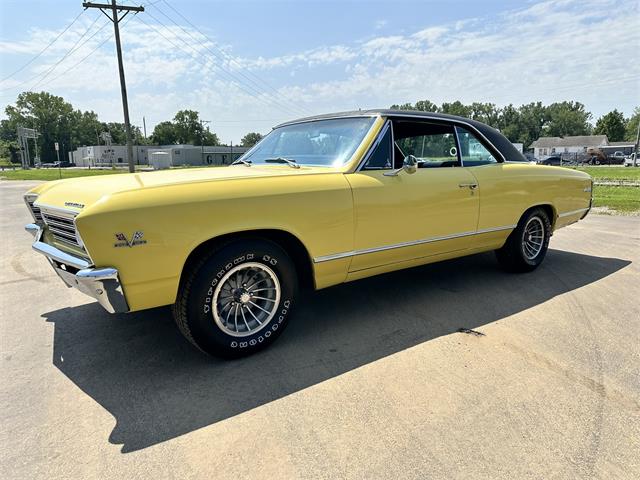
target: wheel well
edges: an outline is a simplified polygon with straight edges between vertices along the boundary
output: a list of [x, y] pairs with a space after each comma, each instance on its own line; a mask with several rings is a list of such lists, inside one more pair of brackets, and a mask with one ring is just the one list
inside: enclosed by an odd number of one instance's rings
[[548, 216], [549, 220], [551, 224], [551, 233], [554, 230], [557, 217], [555, 210], [553, 206], [549, 204], [538, 204], [540, 205], [535, 205], [531, 207], [524, 212], [522, 216], [524, 216], [526, 213], [535, 208], [539, 208], [543, 209]]
[[299, 284], [302, 288], [314, 288], [315, 284], [313, 273], [312, 260], [306, 248], [303, 244], [297, 237], [290, 233], [282, 230], [272, 229], [264, 229], [260, 230], [255, 230], [230, 233], [212, 238], [198, 245], [189, 255], [186, 260], [181, 273], [180, 285], [185, 277], [185, 273], [204, 256], [212, 253], [233, 242], [242, 240], [257, 239], [267, 240], [272, 242], [283, 248], [292, 260], [295, 266], [298, 278]]

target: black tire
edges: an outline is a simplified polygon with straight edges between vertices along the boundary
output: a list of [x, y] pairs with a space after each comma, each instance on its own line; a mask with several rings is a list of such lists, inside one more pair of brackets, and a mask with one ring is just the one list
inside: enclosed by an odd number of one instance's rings
[[[547, 212], [541, 208], [533, 208], [526, 212], [521, 218], [517, 226], [507, 239], [504, 246], [496, 251], [496, 256], [499, 263], [506, 271], [519, 273], [534, 271], [542, 262], [546, 254], [551, 234], [551, 223]], [[542, 240], [540, 247], [531, 242], [537, 240]], [[542, 228], [541, 239], [538, 231], [540, 226]]]
[[[271, 344], [282, 332], [288, 323], [298, 289], [295, 265], [285, 251], [275, 243], [265, 240], [239, 240], [227, 245], [196, 262], [183, 278], [173, 310], [174, 319], [181, 332], [191, 343], [204, 352], [215, 356], [231, 358], [249, 355]], [[244, 288], [241, 283], [253, 273], [257, 271], [258, 279], [273, 288], [260, 288], [270, 291], [259, 295], [272, 296], [272, 300], [245, 299], [246, 295], [255, 295], [258, 280]], [[246, 319], [231, 325], [232, 309], [236, 319], [239, 311]], [[224, 303], [241, 306], [230, 306], [228, 311], [218, 308]], [[252, 319], [249, 315], [249, 308], [258, 313]], [[257, 303], [262, 303], [263, 310], [259, 311]], [[215, 301], [216, 298], [229, 299]], [[261, 315], [263, 322], [258, 322]], [[271, 316], [265, 314], [267, 309]]]

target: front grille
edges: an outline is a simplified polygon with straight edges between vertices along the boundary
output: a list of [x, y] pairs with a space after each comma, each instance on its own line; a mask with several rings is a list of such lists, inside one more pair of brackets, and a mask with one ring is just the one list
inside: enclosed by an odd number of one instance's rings
[[43, 219], [54, 239], [58, 242], [77, 248], [83, 249], [83, 248], [78, 239], [73, 216], [65, 216], [55, 213], [43, 211], [41, 213]]
[[39, 207], [35, 206], [34, 203], [37, 198], [37, 196], [26, 196], [25, 199], [29, 208], [31, 211], [34, 218], [37, 222], [42, 222], [43, 220], [41, 212]]

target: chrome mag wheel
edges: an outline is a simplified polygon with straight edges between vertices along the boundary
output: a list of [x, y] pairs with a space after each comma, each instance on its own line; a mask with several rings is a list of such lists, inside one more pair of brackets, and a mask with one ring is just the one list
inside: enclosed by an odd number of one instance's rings
[[534, 260], [539, 255], [543, 248], [545, 233], [543, 220], [537, 216], [532, 216], [525, 226], [523, 234], [522, 245], [524, 256], [529, 260]]
[[232, 336], [241, 337], [252, 335], [264, 328], [274, 316], [280, 303], [281, 289], [279, 280], [273, 270], [264, 264], [255, 262], [250, 262], [238, 265], [227, 272], [216, 285], [212, 301], [213, 305], [212, 311], [215, 322], [222, 331]]

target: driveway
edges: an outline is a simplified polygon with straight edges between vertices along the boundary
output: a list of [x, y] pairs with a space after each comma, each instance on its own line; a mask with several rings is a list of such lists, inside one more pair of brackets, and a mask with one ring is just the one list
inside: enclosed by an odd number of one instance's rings
[[88, 297], [64, 286], [44, 259], [30, 250], [31, 237], [22, 227], [31, 220], [20, 196], [33, 182], [0, 182], [2, 277], [0, 281], [0, 478], [448, 478], [640, 478], [640, 217], [592, 216], [555, 234], [545, 262], [534, 274], [514, 275], [499, 271], [492, 254], [483, 254], [386, 275], [307, 294], [286, 333], [270, 349], [247, 359], [227, 362], [205, 357], [180, 337], [167, 308], [110, 316]]

